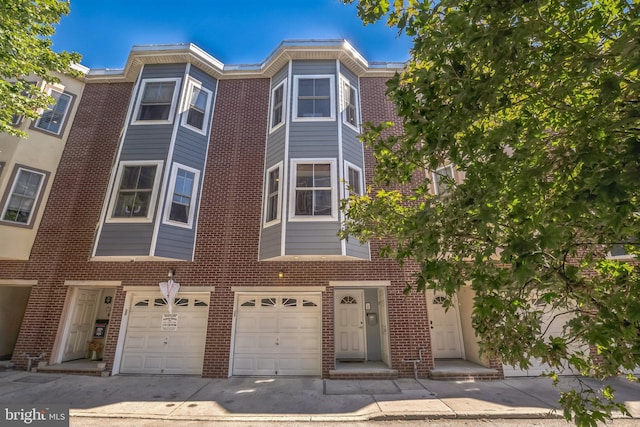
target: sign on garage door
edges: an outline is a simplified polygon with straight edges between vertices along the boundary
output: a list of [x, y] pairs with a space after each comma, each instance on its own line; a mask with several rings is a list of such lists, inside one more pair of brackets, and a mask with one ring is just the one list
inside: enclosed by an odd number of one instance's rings
[[168, 311], [167, 301], [158, 293], [133, 296], [130, 309], [120, 371], [122, 373], [171, 374], [201, 374], [203, 365], [209, 304], [209, 294], [179, 294], [174, 300], [173, 313], [178, 316], [175, 330], [162, 330], [163, 317]]
[[322, 337], [321, 294], [239, 294], [237, 300], [232, 375], [321, 375], [321, 341]]

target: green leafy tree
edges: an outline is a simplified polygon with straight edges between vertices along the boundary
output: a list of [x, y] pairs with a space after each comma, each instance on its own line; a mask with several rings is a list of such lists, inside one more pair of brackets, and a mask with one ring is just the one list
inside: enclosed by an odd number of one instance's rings
[[20, 131], [11, 125], [14, 117], [21, 116], [33, 119], [38, 118], [38, 111], [47, 108], [54, 100], [42, 92], [41, 88], [33, 84], [35, 80], [42, 80], [52, 83], [59, 81], [51, 72], [77, 74], [69, 68], [72, 63], [79, 63], [81, 58], [79, 54], [66, 52], [57, 53], [51, 50], [52, 43], [50, 38], [55, 32], [55, 24], [59, 23], [61, 16], [69, 13], [69, 1], [61, 0], [0, 0], [0, 132], [25, 137], [25, 133]]
[[[414, 39], [410, 58], [404, 71], [388, 81], [388, 96], [395, 103], [402, 129], [390, 129], [391, 123], [371, 124], [362, 138], [372, 149], [377, 162], [374, 172], [375, 187], [362, 197], [342, 203], [348, 215], [341, 237], [355, 236], [364, 241], [386, 238], [382, 253], [416, 269], [415, 281], [406, 290], [439, 289], [451, 297], [464, 285], [476, 291], [472, 319], [484, 356], [500, 358], [505, 364], [528, 367], [532, 356], [550, 364], [552, 377], [565, 366], [577, 374], [605, 378], [635, 369], [640, 365], [640, 284], [636, 259], [640, 237], [640, 77], [640, 4], [636, 1], [612, 0], [474, 0], [411, 1], [359, 0], [357, 10], [365, 24], [381, 19]], [[581, 391], [568, 390], [560, 395], [565, 417], [581, 425], [594, 425], [625, 406], [616, 404], [610, 388], [595, 390], [585, 386]], [[549, 309], [564, 326], [561, 335], [550, 337], [541, 318]], [[438, 167], [451, 163], [461, 179], [453, 180]], [[619, 252], [623, 247], [629, 257], [609, 257], [609, 251]], [[444, 194], [433, 195], [434, 177]]]

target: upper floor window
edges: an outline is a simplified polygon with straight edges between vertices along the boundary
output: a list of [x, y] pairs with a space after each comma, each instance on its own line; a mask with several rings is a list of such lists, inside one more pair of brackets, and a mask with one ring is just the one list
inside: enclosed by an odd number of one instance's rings
[[358, 196], [362, 195], [362, 191], [363, 187], [362, 182], [362, 174], [361, 169], [354, 165], [348, 162], [345, 162], [346, 168], [346, 178], [347, 190], [348, 192], [347, 197], [352, 196]]
[[72, 98], [70, 94], [51, 88], [49, 94], [54, 99], [54, 103], [46, 110], [42, 114], [36, 121], [34, 127], [37, 129], [57, 135], [61, 133], [66, 118], [71, 106]]
[[182, 117], [182, 125], [190, 128], [201, 134], [206, 134], [207, 130], [207, 119], [209, 115], [212, 93], [211, 91], [201, 86], [199, 82], [190, 79], [187, 88], [187, 101], [186, 110]]
[[161, 162], [151, 161], [131, 162], [122, 162], [117, 173], [110, 210], [110, 220], [114, 221], [139, 221], [146, 222], [151, 221], [153, 214], [158, 188], [161, 171]]
[[281, 169], [282, 163], [280, 163], [267, 170], [266, 183], [265, 208], [265, 217], [264, 221], [266, 226], [274, 224], [280, 221], [281, 211], [280, 195], [282, 186], [281, 173]]
[[27, 168], [23, 166], [17, 166], [15, 170], [11, 186], [4, 199], [4, 204], [2, 212], [2, 221], [10, 222], [19, 225], [30, 226], [35, 216], [36, 209], [41, 196], [44, 184], [48, 176], [47, 172]]
[[147, 79], [142, 82], [140, 93], [134, 112], [134, 123], [140, 124], [147, 123], [170, 123], [173, 117], [180, 78], [172, 79]]
[[294, 120], [335, 120], [334, 83], [334, 76], [327, 75], [321, 76], [295, 76], [294, 98], [296, 101], [294, 105]]
[[271, 111], [270, 126], [272, 131], [279, 127], [284, 123], [286, 114], [285, 91], [286, 83], [286, 79], [273, 89], [271, 99]]
[[345, 79], [342, 82], [343, 113], [343, 122], [353, 127], [357, 130], [358, 126], [357, 94], [356, 90], [350, 83], [350, 82]]
[[293, 177], [291, 218], [298, 220], [332, 220], [336, 218], [337, 198], [335, 184], [335, 161], [331, 159], [325, 160], [292, 160]]
[[454, 179], [454, 172], [453, 165], [447, 165], [437, 169], [432, 173], [433, 179], [434, 194], [438, 195], [446, 195], [451, 189], [452, 183]]
[[192, 227], [195, 212], [194, 205], [195, 198], [197, 191], [197, 187], [199, 180], [200, 171], [183, 165], [175, 164], [172, 173], [170, 180], [169, 188], [174, 190], [169, 192], [164, 217], [164, 222], [186, 227]]

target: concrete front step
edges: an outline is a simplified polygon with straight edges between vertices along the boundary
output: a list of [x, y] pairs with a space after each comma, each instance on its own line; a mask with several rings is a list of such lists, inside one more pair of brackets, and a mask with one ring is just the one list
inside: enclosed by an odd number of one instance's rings
[[50, 373], [63, 374], [96, 376], [103, 377], [111, 375], [106, 369], [106, 363], [102, 362], [87, 364], [86, 363], [78, 364], [71, 362], [69, 363], [65, 363], [53, 365], [47, 365], [44, 363], [40, 363], [36, 369], [35, 367], [36, 372], [43, 373]]

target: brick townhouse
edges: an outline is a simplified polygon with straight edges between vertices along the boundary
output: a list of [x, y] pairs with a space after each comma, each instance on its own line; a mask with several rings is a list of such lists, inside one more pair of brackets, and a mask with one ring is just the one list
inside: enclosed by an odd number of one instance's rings
[[471, 321], [473, 290], [462, 288], [452, 309], [444, 312], [440, 294], [402, 294], [412, 272], [378, 256], [379, 244], [338, 239], [342, 218], [338, 202], [352, 192], [362, 193], [371, 180], [373, 158], [358, 140], [362, 123], [395, 120], [394, 107], [385, 97], [385, 83], [403, 64], [369, 63], [346, 41], [283, 42], [260, 65], [226, 65], [192, 44], [134, 46], [123, 69], [84, 69], [80, 80], [65, 76], [53, 90], [57, 102], [34, 123], [15, 122], [31, 134], [27, 141], [0, 135], [0, 193], [2, 197], [0, 233], [0, 355], [22, 369], [32, 361], [39, 371], [87, 371], [103, 374], [188, 374], [216, 377], [248, 375], [305, 375], [333, 378], [454, 377], [499, 378], [505, 375], [536, 375], [543, 366], [538, 364], [528, 371], [504, 367], [495, 360], [481, 359]]

